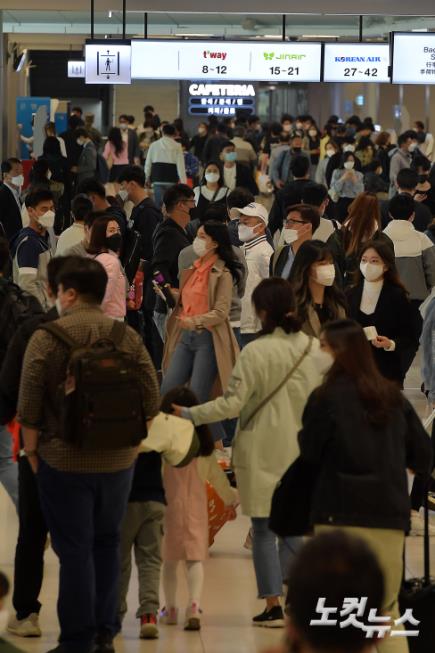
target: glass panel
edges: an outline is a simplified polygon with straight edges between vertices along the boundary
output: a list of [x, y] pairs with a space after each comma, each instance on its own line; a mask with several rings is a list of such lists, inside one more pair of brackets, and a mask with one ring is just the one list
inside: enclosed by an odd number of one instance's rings
[[425, 31], [432, 31], [435, 27], [435, 16], [378, 16], [363, 16], [363, 40], [388, 40], [389, 33], [393, 31], [410, 31], [414, 30]]

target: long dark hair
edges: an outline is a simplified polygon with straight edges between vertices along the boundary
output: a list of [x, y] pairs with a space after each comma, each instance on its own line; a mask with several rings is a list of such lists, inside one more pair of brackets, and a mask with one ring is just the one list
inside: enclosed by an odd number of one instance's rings
[[[409, 295], [408, 291], [400, 279], [396, 265], [396, 261], [393, 246], [388, 244], [386, 241], [379, 239], [375, 239], [364, 243], [359, 252], [359, 262], [364, 254], [368, 249], [374, 249], [387, 267], [387, 269], [384, 273], [384, 280], [389, 283], [401, 289], [407, 297]], [[358, 266], [353, 282], [353, 285], [359, 285], [363, 280], [363, 276]]]
[[352, 379], [356, 387], [360, 399], [365, 408], [365, 414], [369, 423], [376, 427], [382, 427], [387, 423], [391, 415], [403, 401], [399, 387], [384, 377], [379, 371], [374, 358], [371, 345], [367, 339], [361, 326], [356, 321], [346, 319], [327, 323], [323, 329], [322, 334], [326, 342], [333, 351], [335, 359], [333, 365], [327, 373], [320, 391], [328, 389], [334, 382], [338, 378], [344, 374]]
[[[297, 251], [292, 267], [289, 280], [292, 285], [296, 300], [297, 312], [303, 323], [307, 318], [309, 305], [313, 304], [309, 285], [310, 271], [313, 264], [320, 262], [334, 263], [333, 256], [331, 251], [327, 244], [319, 240], [305, 241]], [[338, 318], [338, 307], [346, 307], [345, 297], [335, 281], [332, 286], [325, 286], [324, 303], [334, 317], [332, 319]]]
[[[177, 386], [167, 393], [162, 397], [161, 408], [162, 412], [169, 414], [174, 413], [172, 405], [175, 404], [184, 407], [190, 407], [198, 405], [199, 402], [194, 392], [185, 386]], [[208, 456], [212, 454], [214, 450], [214, 443], [208, 426], [206, 425], [194, 426], [200, 442], [200, 456]]]
[[206, 185], [206, 181], [205, 176], [208, 166], [213, 165], [218, 168], [219, 173], [220, 175], [219, 179], [217, 183], [220, 189], [224, 184], [224, 177], [221, 163], [213, 160], [211, 160], [205, 165], [203, 175], [201, 182], [201, 185]]
[[280, 327], [288, 334], [300, 331], [301, 325], [300, 321], [296, 314], [296, 305], [295, 296], [290, 282], [282, 278], [272, 277], [263, 280], [254, 290], [252, 295], [252, 299], [257, 315], [264, 312], [263, 325], [260, 335], [265, 335], [273, 333], [276, 328]]
[[124, 147], [124, 142], [122, 138], [122, 134], [120, 128], [116, 127], [113, 127], [109, 130], [108, 137], [109, 142], [114, 146], [116, 156], [120, 156], [122, 154]]
[[225, 224], [216, 220], [210, 220], [201, 225], [208, 236], [210, 236], [217, 245], [216, 252], [219, 258], [223, 261], [230, 272], [235, 282], [239, 281], [243, 270], [243, 266], [238, 260], [235, 255], [231, 243], [228, 228]]
[[116, 221], [113, 216], [103, 215], [95, 220], [92, 225], [90, 240], [89, 244], [86, 248], [86, 250], [89, 254], [96, 255], [100, 254], [104, 252], [108, 252], [106, 241], [107, 235], [107, 227], [109, 222]]
[[43, 146], [43, 155], [48, 156], [53, 156], [58, 158], [62, 157], [61, 151], [60, 144], [58, 140], [55, 136], [48, 136], [45, 140]]

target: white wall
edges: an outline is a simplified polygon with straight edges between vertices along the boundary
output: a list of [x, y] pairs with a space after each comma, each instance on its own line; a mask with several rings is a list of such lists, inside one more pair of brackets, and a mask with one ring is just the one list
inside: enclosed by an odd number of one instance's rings
[[179, 83], [175, 81], [156, 81], [134, 80], [130, 86], [125, 86], [121, 85], [114, 87], [114, 97], [113, 101], [114, 111], [114, 119], [116, 120], [119, 115], [123, 113], [135, 116], [137, 124], [143, 121], [143, 109], [145, 105], [151, 104], [162, 120], [167, 120], [171, 121], [179, 116]]

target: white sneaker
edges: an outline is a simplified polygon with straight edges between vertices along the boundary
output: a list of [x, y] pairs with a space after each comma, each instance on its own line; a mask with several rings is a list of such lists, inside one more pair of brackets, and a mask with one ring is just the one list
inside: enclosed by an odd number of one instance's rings
[[26, 619], [19, 620], [14, 616], [10, 619], [8, 624], [7, 631], [15, 635], [23, 637], [41, 637], [42, 633], [39, 623], [39, 615], [36, 613], [32, 613]]
[[186, 610], [185, 624], [183, 629], [186, 631], [199, 631], [201, 628], [200, 614], [200, 610], [198, 604], [194, 603]]
[[163, 625], [178, 625], [178, 609], [174, 607], [169, 609], [165, 608], [160, 612], [159, 623]]
[[[411, 528], [409, 536], [414, 537], [424, 536], [424, 515], [418, 511], [412, 510], [411, 513]], [[429, 536], [435, 536], [435, 526], [429, 522]]]

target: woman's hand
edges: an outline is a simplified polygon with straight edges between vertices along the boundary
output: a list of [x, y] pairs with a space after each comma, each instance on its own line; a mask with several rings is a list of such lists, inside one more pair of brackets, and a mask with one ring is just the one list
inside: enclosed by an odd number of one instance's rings
[[390, 348], [392, 343], [390, 339], [386, 337], [378, 335], [376, 338], [371, 341], [372, 345], [377, 348], [380, 349], [388, 349]]
[[178, 417], [182, 417], [182, 407], [175, 404], [172, 404], [172, 410], [173, 408], [172, 414]]
[[179, 322], [182, 329], [190, 331], [194, 331], [196, 328], [194, 321], [190, 318], [185, 318], [179, 317], [177, 316], [176, 318]]

